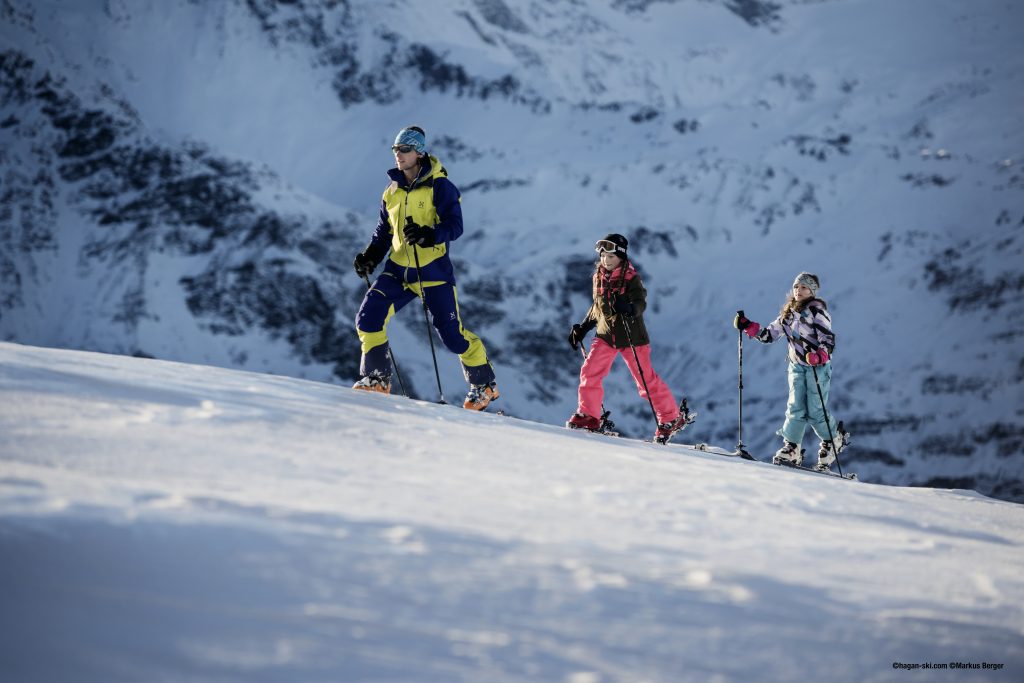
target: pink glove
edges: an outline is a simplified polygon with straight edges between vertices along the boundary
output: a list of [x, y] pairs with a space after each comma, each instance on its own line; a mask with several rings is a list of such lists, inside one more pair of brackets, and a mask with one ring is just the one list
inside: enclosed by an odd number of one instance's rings
[[812, 366], [822, 365], [829, 361], [829, 356], [826, 350], [823, 348], [816, 352], [814, 351], [809, 352], [805, 355], [805, 359], [808, 364]]
[[738, 311], [733, 323], [734, 327], [739, 330], [745, 332], [753, 339], [758, 333], [761, 325], [748, 319], [744, 316], [743, 311]]

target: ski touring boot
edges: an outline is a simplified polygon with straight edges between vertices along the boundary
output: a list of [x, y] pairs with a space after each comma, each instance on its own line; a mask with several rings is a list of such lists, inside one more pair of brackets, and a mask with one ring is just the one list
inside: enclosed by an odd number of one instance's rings
[[788, 441], [784, 441], [783, 447], [778, 450], [773, 457], [772, 462], [776, 465], [784, 465], [796, 467], [801, 467], [803, 460], [803, 452], [797, 444]]
[[609, 436], [618, 436], [614, 423], [609, 419], [610, 411], [604, 410], [600, 418], [596, 418], [592, 416], [577, 412], [573, 414], [565, 424], [567, 428], [582, 430]]
[[570, 429], [580, 429], [595, 432], [600, 431], [601, 423], [601, 419], [578, 412], [572, 415], [566, 423], [566, 427]]
[[356, 390], [381, 393], [386, 394], [390, 394], [391, 386], [390, 377], [381, 375], [378, 373], [374, 372], [361, 378], [351, 387]]
[[470, 410], [483, 411], [493, 401], [500, 397], [497, 387], [496, 382], [494, 381], [483, 385], [471, 385], [464, 402], [463, 407]]
[[849, 442], [850, 435], [845, 429], [843, 423], [839, 422], [837, 426], [837, 432], [831, 440], [822, 441], [818, 453], [818, 461], [815, 468], [820, 471], [827, 471], [831, 469], [831, 465], [836, 461], [837, 454], [845, 449]]
[[659, 424], [654, 435], [654, 442], [661, 444], [666, 444], [677, 432], [681, 431], [688, 425], [693, 423], [696, 417], [696, 413], [689, 411], [685, 397], [681, 402], [679, 408], [679, 413], [675, 419], [669, 423]]

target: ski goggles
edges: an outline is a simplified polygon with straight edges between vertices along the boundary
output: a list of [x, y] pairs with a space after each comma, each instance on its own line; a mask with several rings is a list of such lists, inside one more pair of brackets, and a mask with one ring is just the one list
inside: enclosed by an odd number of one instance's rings
[[626, 252], [621, 246], [609, 240], [601, 240], [596, 243], [595, 249], [599, 254], [605, 252], [619, 253], [624, 255]]
[[402, 144], [398, 145], [392, 145], [392, 151], [401, 153], [406, 154], [415, 150], [417, 146], [408, 144]]

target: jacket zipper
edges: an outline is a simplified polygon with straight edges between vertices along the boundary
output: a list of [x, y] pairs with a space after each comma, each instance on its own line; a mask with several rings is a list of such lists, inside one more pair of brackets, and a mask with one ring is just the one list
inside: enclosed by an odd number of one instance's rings
[[[416, 178], [409, 184], [408, 188], [404, 189], [405, 197], [403, 208], [403, 215], [400, 227], [398, 229], [403, 230], [403, 234], [402, 241], [405, 241], [406, 246], [413, 250], [417, 249], [416, 245], [409, 244], [404, 238], [404, 230], [405, 220], [408, 216], [408, 202], [411, 191], [417, 184], [423, 171], [423, 166], [421, 165], [420, 170], [417, 174]], [[408, 282], [408, 271], [411, 266], [407, 265], [404, 272], [403, 279]]]

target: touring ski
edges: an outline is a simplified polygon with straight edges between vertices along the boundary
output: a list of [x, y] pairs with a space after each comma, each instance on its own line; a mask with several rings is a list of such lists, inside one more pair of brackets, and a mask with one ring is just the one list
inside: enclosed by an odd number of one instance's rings
[[[697, 444], [671, 444], [679, 447], [691, 449], [696, 451], [730, 457], [739, 457], [745, 459], [762, 462], [743, 452], [732, 451], [719, 447], [709, 445], [705, 443], [699, 443]], [[773, 464], [783, 467], [840, 478], [853, 481], [858, 481], [857, 475], [853, 473], [845, 473], [841, 474], [830, 469], [820, 469], [816, 467], [806, 467], [802, 465], [796, 465], [785, 462], [773, 462]]]
[[744, 451], [730, 451], [720, 447], [712, 446], [702, 442], [697, 444], [673, 444], [686, 448], [703, 452], [732, 457], [739, 457], [748, 460], [756, 461], [757, 459]]
[[821, 474], [852, 481], [858, 481], [858, 477], [855, 473], [845, 472], [841, 474], [830, 469], [826, 469], [815, 467], [808, 467], [801, 465], [792, 464], [784, 461], [773, 463], [778, 466], [817, 474]]

